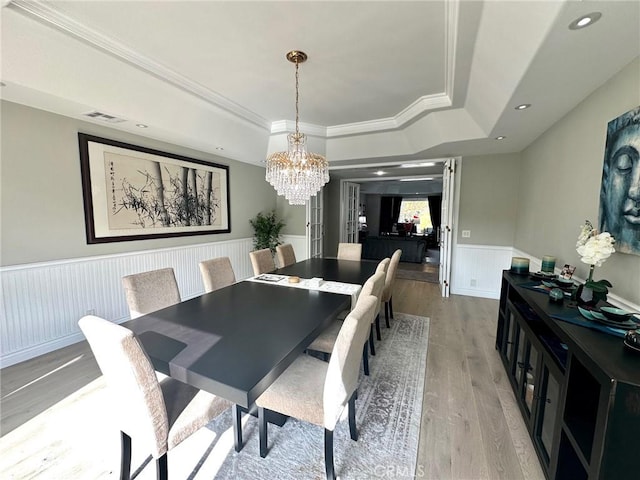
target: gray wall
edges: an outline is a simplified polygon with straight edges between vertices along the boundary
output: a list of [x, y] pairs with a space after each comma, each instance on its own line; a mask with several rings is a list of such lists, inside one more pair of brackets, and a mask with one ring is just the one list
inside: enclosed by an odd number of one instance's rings
[[[548, 254], [556, 255], [558, 264], [568, 263], [577, 267], [576, 275], [586, 279], [588, 273], [588, 265], [582, 263], [574, 247], [582, 224], [587, 219], [598, 225], [599, 196], [604, 156], [607, 123], [614, 118], [640, 105], [640, 60], [636, 59], [619, 73], [603, 85], [522, 152], [522, 162], [517, 225], [515, 235], [515, 247], [538, 257]], [[640, 256], [627, 254], [615, 253], [602, 266], [596, 268], [594, 279], [606, 278], [614, 285], [611, 292], [635, 303], [640, 303]]]
[[[461, 244], [469, 244], [507, 246], [512, 246], [514, 240], [520, 177], [520, 154], [504, 154], [501, 155], [466, 157], [462, 159], [460, 171], [460, 195], [459, 214], [457, 228], [457, 242]], [[471, 230], [471, 238], [461, 238], [461, 230]]]
[[[133, 135], [113, 129], [8, 102], [1, 102], [2, 127], [0, 198], [1, 265], [9, 265], [144, 250], [251, 237], [253, 232], [248, 222], [258, 211], [276, 209], [276, 193], [264, 179], [264, 169], [210, 154]], [[229, 165], [231, 204], [231, 233], [88, 245], [86, 241], [77, 133], [82, 132], [198, 159]], [[290, 223], [295, 225], [296, 221], [291, 218]]]
[[339, 241], [340, 229], [340, 179], [332, 179], [324, 188], [324, 224], [325, 229], [323, 249], [324, 249], [324, 256], [333, 257], [337, 256], [337, 250]]
[[277, 203], [276, 210], [277, 214], [286, 224], [282, 231], [283, 234], [296, 235], [306, 235], [306, 205], [290, 205], [286, 199], [281, 196], [277, 196]]

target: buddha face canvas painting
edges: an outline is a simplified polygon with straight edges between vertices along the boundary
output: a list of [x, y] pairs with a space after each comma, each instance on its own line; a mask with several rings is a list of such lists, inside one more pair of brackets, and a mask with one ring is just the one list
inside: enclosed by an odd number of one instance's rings
[[637, 107], [608, 122], [600, 200], [599, 229], [610, 233], [615, 239], [616, 252], [640, 255], [640, 107]]

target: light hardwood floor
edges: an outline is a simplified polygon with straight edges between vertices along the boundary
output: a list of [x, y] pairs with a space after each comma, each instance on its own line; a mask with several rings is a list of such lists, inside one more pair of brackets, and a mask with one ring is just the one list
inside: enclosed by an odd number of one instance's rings
[[[542, 472], [494, 345], [498, 301], [460, 296], [442, 299], [437, 284], [398, 279], [393, 300], [395, 311], [430, 317], [429, 342], [416, 479], [544, 479]], [[117, 473], [117, 462], [105, 469], [104, 464], [64, 466], [60, 465], [78, 455], [77, 448], [84, 448], [83, 455], [118, 457], [118, 437], [108, 438], [101, 445], [76, 442], [72, 448], [49, 433], [56, 428], [73, 437], [75, 425], [94, 415], [96, 404], [86, 402], [104, 388], [99, 372], [86, 343], [82, 342], [1, 371], [0, 450], [0, 473], [19, 462], [19, 476], [7, 478], [57, 478], [54, 472], [73, 472], [73, 478], [113, 478]], [[52, 430], [51, 419], [58, 423]], [[83, 412], [77, 406], [86, 405]], [[388, 469], [389, 478], [395, 478]]]

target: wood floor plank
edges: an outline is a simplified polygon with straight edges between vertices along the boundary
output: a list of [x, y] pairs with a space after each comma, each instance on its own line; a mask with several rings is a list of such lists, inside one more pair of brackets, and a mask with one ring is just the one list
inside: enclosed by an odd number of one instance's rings
[[449, 405], [449, 419], [452, 425], [453, 441], [451, 445], [453, 470], [454, 478], [489, 479], [488, 468], [484, 450], [477, 447], [482, 444], [482, 433], [474, 398], [469, 365], [464, 343], [461, 336], [465, 334], [462, 328], [462, 319], [460, 315], [460, 310], [455, 304], [450, 306], [450, 314], [447, 321], [446, 337], [447, 341], [449, 386], [451, 390]]

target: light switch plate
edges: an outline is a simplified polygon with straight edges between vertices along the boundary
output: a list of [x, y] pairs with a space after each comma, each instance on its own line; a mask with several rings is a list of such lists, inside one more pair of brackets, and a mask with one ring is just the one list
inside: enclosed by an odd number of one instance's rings
[[469, 230], [462, 230], [462, 237], [465, 238], [470, 238], [471, 235], [471, 231]]

